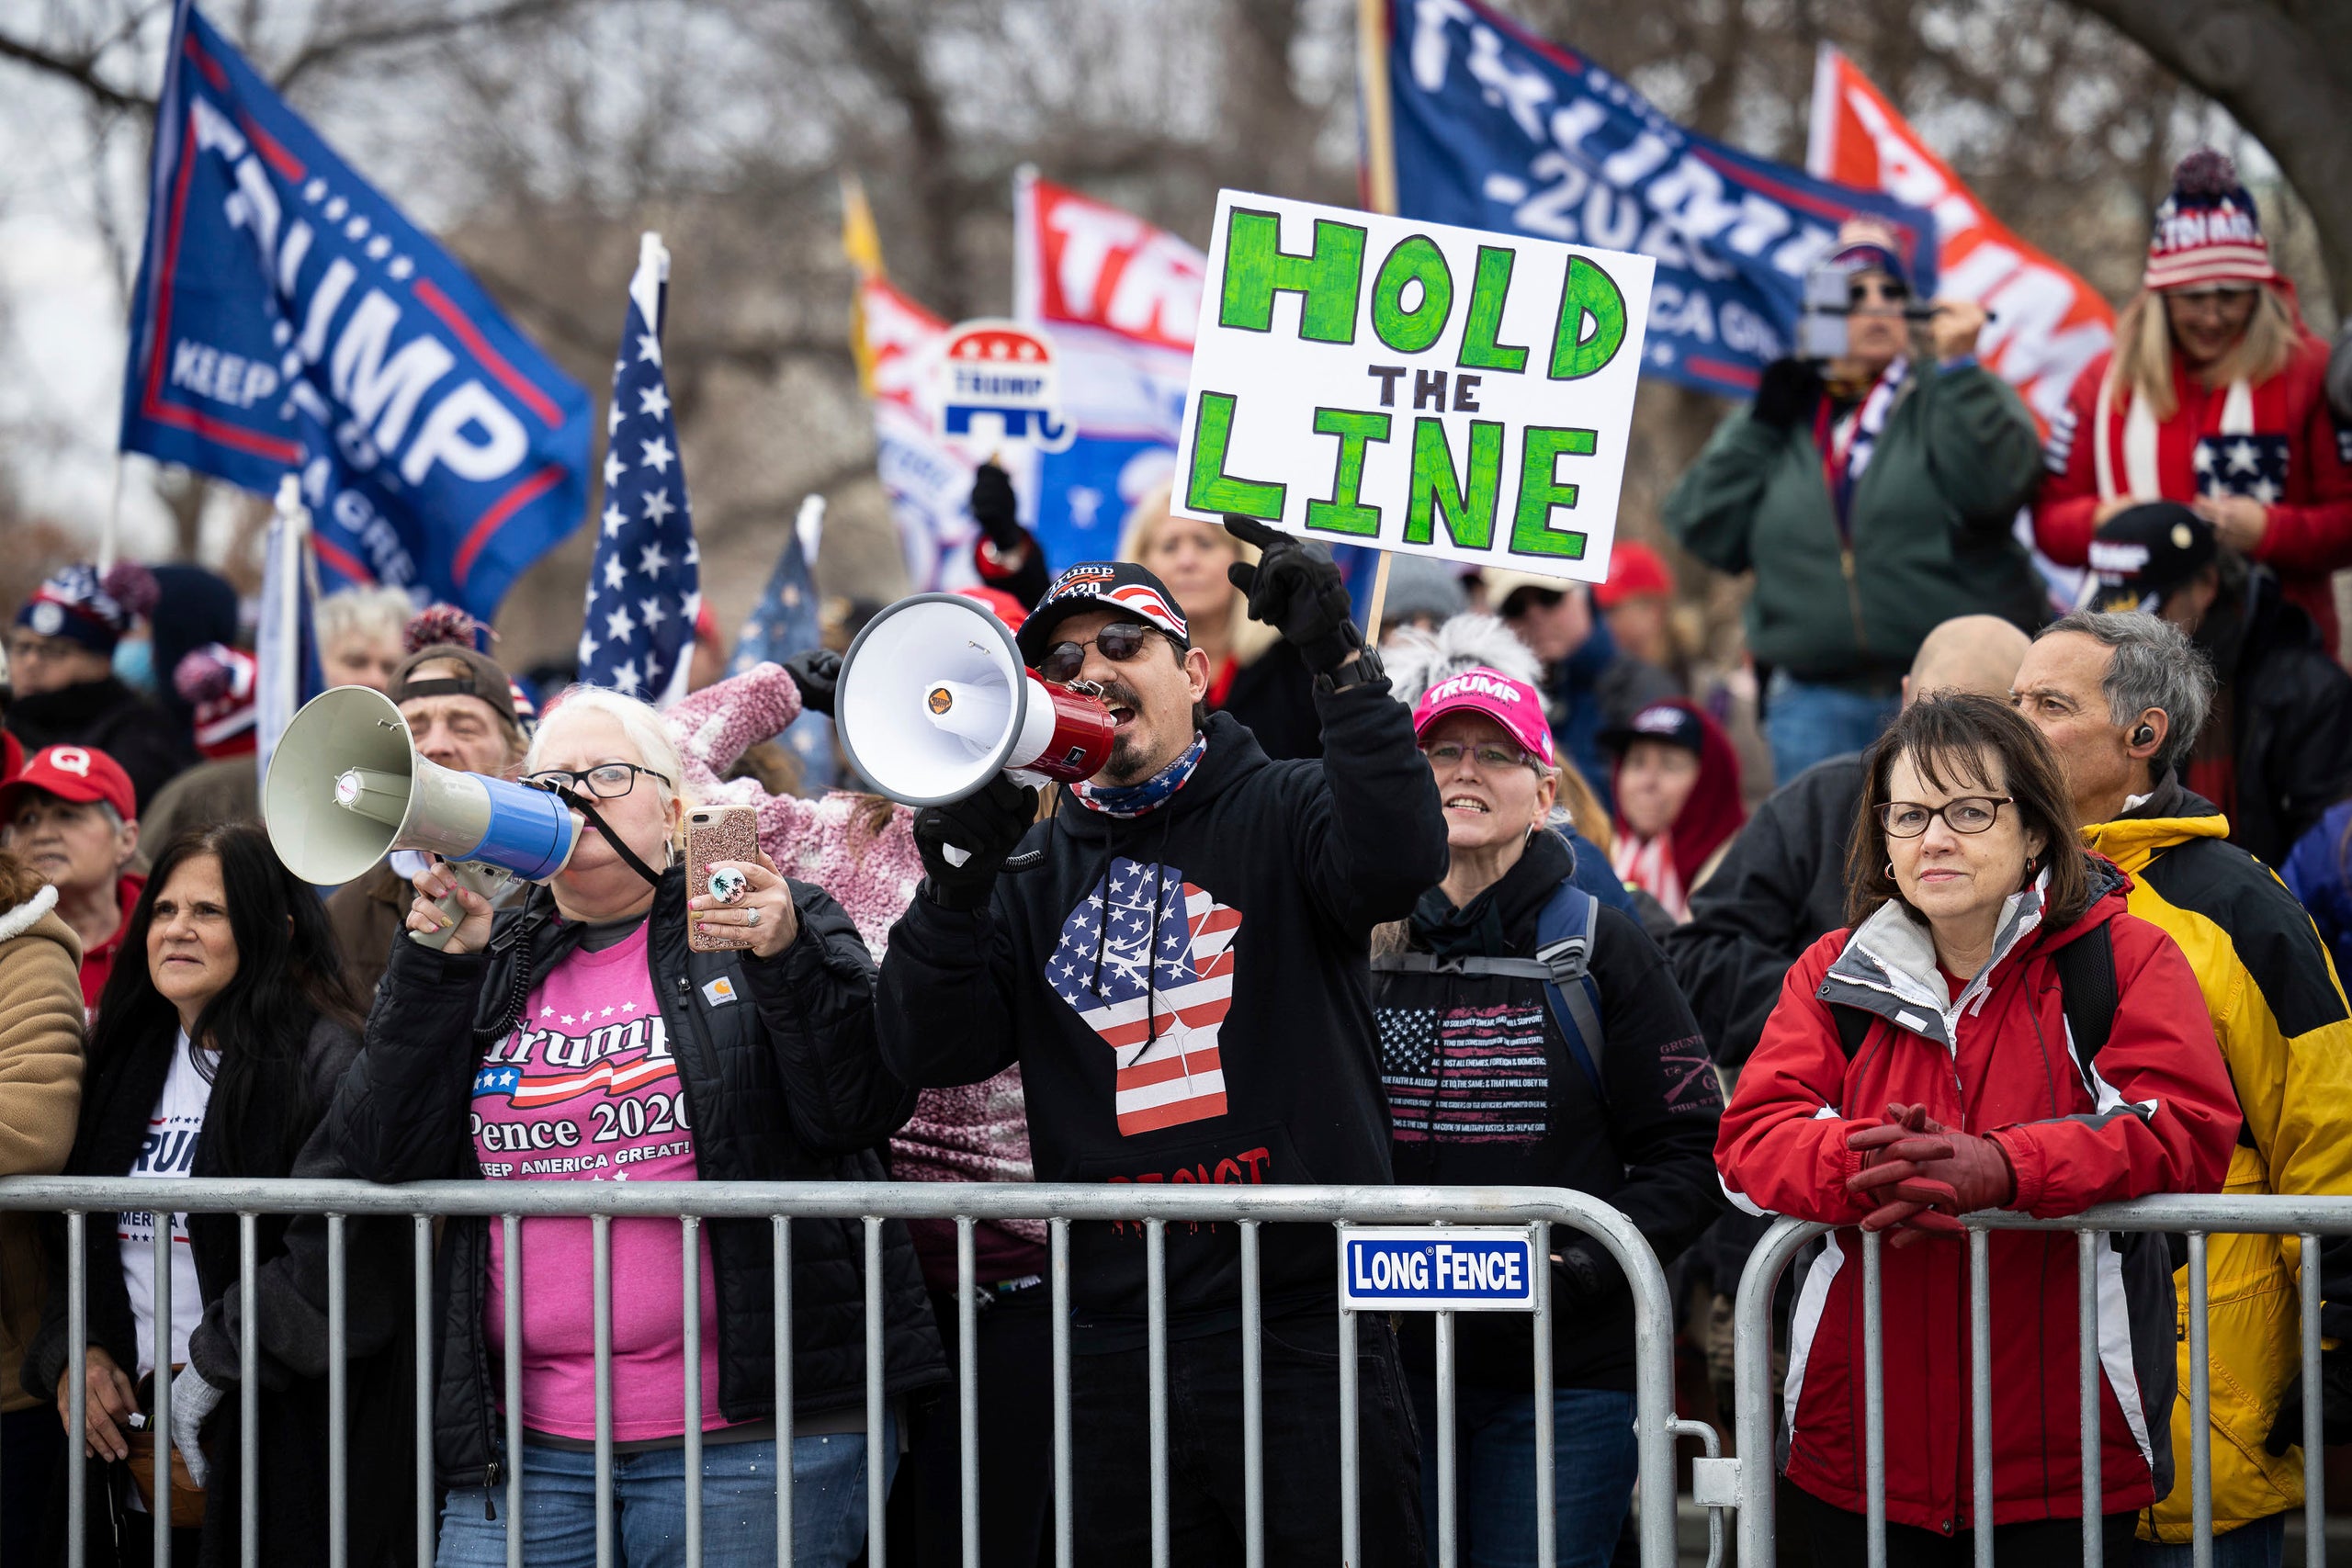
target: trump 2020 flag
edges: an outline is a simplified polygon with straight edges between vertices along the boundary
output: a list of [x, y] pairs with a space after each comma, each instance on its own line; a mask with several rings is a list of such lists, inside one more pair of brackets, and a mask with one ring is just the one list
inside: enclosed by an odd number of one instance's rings
[[1226, 1114], [1227, 1097], [1218, 1042], [1232, 999], [1236, 941], [1243, 914], [1186, 880], [1179, 868], [1115, 857], [1091, 894], [1072, 907], [1046, 967], [1048, 983], [1115, 1054], [1114, 1113], [1123, 1137]]
[[1388, 58], [1398, 211], [1408, 217], [1646, 254], [1656, 261], [1644, 372], [1730, 397], [1752, 393], [1763, 367], [1790, 351], [1807, 270], [1833, 247], [1838, 224], [1856, 213], [1879, 217], [1896, 228], [1920, 298], [1933, 293], [1936, 246], [1929, 215], [1883, 193], [1831, 184], [1704, 137], [1670, 121], [1627, 85], [1588, 60], [1528, 34], [1478, 0], [1387, 0]]
[[642, 237], [639, 264], [632, 278], [607, 423], [605, 491], [578, 653], [581, 681], [665, 705], [684, 694], [700, 604], [697, 551], [661, 354], [669, 258], [656, 233]]
[[378, 583], [416, 590], [491, 620], [513, 579], [577, 525], [584, 506], [590, 414], [587, 395], [520, 333], [446, 253], [337, 156], [186, 0], [175, 17], [157, 120], [145, 243], [131, 316], [119, 446], [270, 495], [287, 472], [300, 474], [319, 568], [330, 586]]

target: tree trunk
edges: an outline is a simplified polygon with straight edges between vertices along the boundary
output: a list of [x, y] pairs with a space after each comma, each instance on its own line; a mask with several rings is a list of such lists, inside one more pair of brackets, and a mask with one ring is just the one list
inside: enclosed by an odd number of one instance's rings
[[2215, 100], [2263, 143], [2312, 214], [2338, 311], [2352, 310], [2352, 17], [2345, 7], [2266, 0], [2076, 0], [2084, 9], [2109, 21], [2168, 69]]

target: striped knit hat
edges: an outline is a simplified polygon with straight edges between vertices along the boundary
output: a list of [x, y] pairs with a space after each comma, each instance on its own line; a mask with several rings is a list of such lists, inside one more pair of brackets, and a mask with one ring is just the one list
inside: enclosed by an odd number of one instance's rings
[[2260, 227], [2256, 204], [2239, 180], [2233, 160], [2211, 149], [2200, 149], [2183, 158], [2174, 171], [2172, 189], [2155, 212], [2143, 285], [2152, 291], [2223, 283], [2270, 284], [2279, 281]]

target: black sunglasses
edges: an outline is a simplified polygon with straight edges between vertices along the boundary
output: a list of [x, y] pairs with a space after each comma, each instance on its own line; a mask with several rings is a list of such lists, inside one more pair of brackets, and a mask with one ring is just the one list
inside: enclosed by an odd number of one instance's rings
[[1098, 649], [1112, 663], [1125, 663], [1136, 659], [1151, 637], [1158, 635], [1156, 629], [1136, 622], [1116, 621], [1103, 626], [1093, 638], [1083, 641], [1063, 641], [1051, 646], [1036, 668], [1041, 678], [1056, 683], [1067, 683], [1080, 676], [1089, 647]]

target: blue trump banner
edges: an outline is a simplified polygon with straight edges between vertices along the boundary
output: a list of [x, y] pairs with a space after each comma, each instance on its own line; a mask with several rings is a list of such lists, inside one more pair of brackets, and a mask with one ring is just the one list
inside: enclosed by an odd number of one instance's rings
[[313, 547], [325, 584], [378, 583], [410, 588], [491, 619], [512, 580], [582, 519], [591, 420], [588, 396], [512, 325], [455, 261], [338, 157], [186, 0], [175, 19], [157, 122], [145, 245], [132, 312], [119, 445], [268, 494], [294, 472], [314, 515]]
[[1838, 224], [1855, 215], [1876, 217], [1895, 228], [1920, 297], [1932, 293], [1936, 244], [1931, 216], [1882, 194], [1825, 182], [1700, 135], [1670, 121], [1631, 87], [1594, 63], [1533, 37], [1476, 0], [1388, 0], [1388, 68], [1398, 215], [1648, 255], [1656, 261], [1644, 372], [1736, 398], [1753, 392], [1762, 367], [1790, 352], [1807, 270], [1833, 248]]

